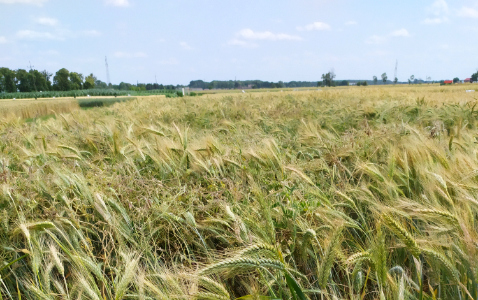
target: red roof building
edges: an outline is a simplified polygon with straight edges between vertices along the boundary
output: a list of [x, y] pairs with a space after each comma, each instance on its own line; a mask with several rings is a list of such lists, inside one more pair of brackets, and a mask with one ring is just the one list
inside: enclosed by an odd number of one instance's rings
[[466, 78], [464, 81], [464, 83], [471, 83], [472, 82], [471, 78]]
[[453, 84], [453, 81], [451, 80], [446, 80], [445, 79], [444, 84]]

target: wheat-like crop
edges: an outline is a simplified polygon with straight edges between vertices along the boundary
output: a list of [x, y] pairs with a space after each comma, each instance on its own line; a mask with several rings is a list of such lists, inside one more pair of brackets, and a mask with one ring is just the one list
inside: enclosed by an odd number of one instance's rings
[[478, 222], [477, 151], [478, 121], [475, 99], [460, 86], [399, 86], [324, 88], [320, 90], [213, 94], [184, 98], [141, 97], [98, 108], [80, 109], [74, 100], [0, 101], [0, 299], [279, 299], [366, 299], [371, 297], [390, 299], [442, 299], [477, 298]]

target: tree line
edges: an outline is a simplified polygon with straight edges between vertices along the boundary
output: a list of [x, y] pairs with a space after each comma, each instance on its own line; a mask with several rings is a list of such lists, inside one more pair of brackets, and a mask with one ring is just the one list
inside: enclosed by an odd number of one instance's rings
[[105, 88], [107, 87], [106, 83], [100, 81], [92, 74], [85, 77], [80, 73], [74, 72], [69, 72], [67, 69], [63, 68], [57, 71], [54, 75], [46, 70], [41, 71], [33, 69], [28, 71], [23, 69], [11, 70], [8, 68], [2, 67], [0, 70], [0, 92], [14, 93], [15, 92], [29, 92], [52, 91], [64, 91], [88, 89], [99, 88]]
[[[129, 91], [174, 90], [185, 86], [182, 85], [164, 85], [156, 83], [141, 83], [133, 84], [122, 82], [118, 85], [108, 84], [98, 79], [92, 74], [85, 77], [83, 74], [76, 72], [71, 72], [65, 68], [60, 69], [54, 75], [45, 70], [41, 71], [33, 69], [27, 70], [23, 69], [11, 70], [2, 66], [0, 69], [0, 93], [29, 92], [52, 91], [63, 91], [97, 89], [109, 89]], [[378, 84], [379, 80], [377, 76], [373, 76], [373, 80], [369, 81], [349, 81], [345, 80], [339, 81], [334, 80], [336, 76], [333, 70], [325, 74], [322, 74], [322, 81], [307, 81], [273, 82], [257, 80], [245, 80], [241, 81], [234, 80], [222, 81], [216, 80], [209, 82], [201, 80], [194, 80], [189, 83], [188, 88], [207, 89], [241, 89], [250, 88], [254, 89], [265, 88], [292, 88], [305, 87], [328, 86], [346, 86], [350, 84], [365, 85], [369, 83]], [[417, 79], [412, 75], [408, 80], [408, 84], [415, 83], [421, 83], [425, 81]], [[382, 84], [386, 84], [390, 82], [386, 73], [382, 73], [381, 78]], [[473, 82], [478, 82], [478, 71], [470, 76]], [[398, 84], [398, 79], [394, 77], [393, 83]], [[458, 82], [458, 78], [454, 78], [454, 82]], [[427, 83], [432, 79], [427, 77]]]
[[156, 83], [137, 83], [136, 85], [122, 82], [118, 85], [108, 84], [98, 79], [95, 75], [91, 74], [87, 76], [77, 72], [71, 72], [64, 67], [53, 74], [45, 70], [41, 71], [33, 69], [28, 70], [22, 69], [13, 70], [3, 67], [0, 70], [0, 93], [31, 92], [62, 91], [97, 89], [129, 90], [134, 91], [161, 90], [173, 90], [182, 86], [164, 85]]
[[216, 80], [208, 82], [201, 80], [194, 80], [189, 83], [188, 87], [198, 89], [241, 89], [250, 88], [254, 89], [265, 88], [285, 88], [308, 87], [313, 87], [317, 86], [317, 81], [313, 82], [301, 81], [295, 81], [285, 82], [281, 81], [277, 82], [273, 82], [257, 80], [234, 80], [222, 81]]

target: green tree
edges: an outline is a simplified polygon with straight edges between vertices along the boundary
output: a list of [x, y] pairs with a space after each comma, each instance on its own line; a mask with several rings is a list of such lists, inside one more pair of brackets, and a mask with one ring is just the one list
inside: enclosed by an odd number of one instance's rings
[[398, 83], [398, 79], [396, 76], [394, 79], [394, 84], [397, 84]]
[[377, 84], [378, 80], [377, 76], [373, 76], [373, 81], [375, 85]]
[[71, 72], [69, 75], [70, 85], [70, 89], [73, 90], [81, 90], [83, 86], [83, 79], [84, 81], [83, 75], [76, 72]]
[[458, 83], [460, 81], [458, 77], [456, 77], [453, 79], [453, 83]]
[[478, 80], [478, 70], [477, 72], [471, 75], [471, 78], [472, 82], [477, 82]]
[[9, 93], [16, 92], [17, 90], [15, 77], [15, 73], [14, 71], [7, 68], [0, 68], [0, 75], [1, 79], [0, 80], [2, 85], [0, 87], [0, 91], [6, 92]]
[[[86, 77], [83, 85], [84, 89], [91, 89], [95, 88], [95, 81], [97, 80], [95, 76], [92, 73]], [[121, 83], [120, 86], [121, 88]]]
[[323, 74], [322, 73], [322, 78], [323, 84], [324, 86], [328, 86], [329, 87], [334, 85], [334, 79], [336, 76], [334, 72], [332, 71], [327, 72], [329, 73]]
[[[53, 75], [54, 74], [47, 72], [49, 71], [43, 70], [45, 71], [40, 72], [42, 77], [43, 77], [46, 83], [46, 86], [45, 91], [48, 90], [52, 90], [52, 84], [51, 79]], [[40, 91], [43, 91], [41, 88]]]
[[34, 79], [32, 75], [30, 73], [23, 69], [18, 69], [16, 72], [16, 77], [17, 87], [18, 91], [23, 92], [30, 92], [34, 91]]
[[101, 81], [102, 80], [96, 80], [95, 82], [95, 86], [96, 88], [105, 89], [107, 88], [107, 84], [106, 83]]
[[53, 79], [53, 83], [55, 90], [64, 91], [68, 91], [71, 89], [70, 86], [70, 82], [69, 77], [70, 73], [67, 69], [63, 68], [56, 72], [56, 73]]
[[32, 70], [29, 71], [29, 72], [33, 80], [33, 87], [35, 91], [46, 91], [50, 90], [51, 82], [44, 76], [43, 72], [47, 72], [45, 71], [41, 72], [37, 70]]
[[413, 82], [415, 78], [415, 76], [413, 75], [411, 75], [408, 81], [409, 81], [409, 83], [410, 85], [412, 81]]
[[383, 73], [381, 76], [383, 83], [386, 84], [388, 78], [386, 73]]

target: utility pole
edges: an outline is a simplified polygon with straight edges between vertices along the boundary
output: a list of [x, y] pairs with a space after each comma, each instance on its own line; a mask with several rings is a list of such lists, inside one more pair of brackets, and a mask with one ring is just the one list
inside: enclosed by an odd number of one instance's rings
[[110, 79], [109, 67], [108, 65], [107, 58], [105, 55], [105, 62], [106, 70], [107, 82], [107, 86], [109, 86], [111, 84]]
[[397, 80], [398, 80], [397, 76], [398, 70], [398, 60], [396, 60], [395, 70], [394, 75], [394, 83], [396, 79]]
[[[31, 73], [33, 74], [31, 74], [33, 78], [33, 80], [34, 90], [37, 91], [35, 80], [35, 75], [32, 73], [34, 72]], [[32, 66], [30, 60], [29, 63], [29, 67], [31, 72], [32, 70], [33, 72], [33, 68], [35, 66]]]

